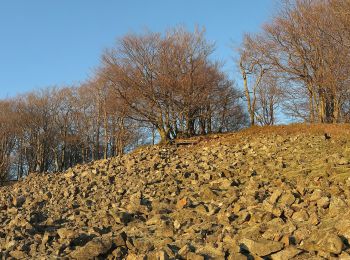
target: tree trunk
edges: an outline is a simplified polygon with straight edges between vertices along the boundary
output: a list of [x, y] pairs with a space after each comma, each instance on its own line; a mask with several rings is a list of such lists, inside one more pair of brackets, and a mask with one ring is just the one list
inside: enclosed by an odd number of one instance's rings
[[339, 100], [335, 97], [334, 96], [333, 103], [333, 123], [338, 123], [339, 121], [340, 109]]
[[309, 86], [309, 119], [310, 123], [314, 123], [315, 122], [314, 113], [314, 104], [313, 99], [314, 93], [313, 95], [313, 91]]
[[106, 111], [105, 109], [104, 118], [105, 137], [104, 144], [104, 159], [107, 159], [108, 157], [108, 138], [109, 140], [108, 133], [108, 120]]
[[252, 108], [251, 100], [249, 91], [248, 86], [247, 75], [242, 65], [240, 66], [243, 80], [244, 90], [245, 95], [247, 100], [248, 112], [250, 120], [250, 125], [253, 126], [255, 125], [255, 114]]
[[164, 128], [158, 128], [158, 130], [160, 137], [161, 141], [160, 139], [160, 144], [165, 144], [169, 143], [170, 139], [169, 134]]

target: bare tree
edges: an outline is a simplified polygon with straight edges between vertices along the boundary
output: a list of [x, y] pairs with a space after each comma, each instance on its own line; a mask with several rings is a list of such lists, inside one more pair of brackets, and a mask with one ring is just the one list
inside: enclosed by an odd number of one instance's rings
[[244, 40], [242, 46], [239, 51], [240, 52], [239, 67], [242, 76], [244, 89], [244, 93], [247, 101], [247, 107], [250, 121], [250, 125], [253, 126], [256, 124], [256, 116], [258, 93], [261, 83], [267, 72], [271, 69], [269, 64], [266, 60], [266, 53], [268, 47], [264, 45], [264, 38], [259, 35], [253, 37], [245, 34]]
[[104, 63], [100, 75], [110, 82], [119, 96], [131, 111], [130, 117], [139, 122], [149, 124], [157, 130], [163, 143], [182, 135], [190, 136], [212, 130], [210, 126], [211, 120], [211, 97], [220, 91], [222, 85], [228, 84], [233, 87], [221, 71], [219, 64], [210, 60], [210, 55], [213, 51], [213, 45], [208, 43], [204, 37], [204, 31], [195, 30], [192, 34], [181, 28], [177, 28], [169, 31], [164, 35], [149, 32], [143, 35], [128, 35], [121, 39], [115, 48], [106, 52], [103, 58]]

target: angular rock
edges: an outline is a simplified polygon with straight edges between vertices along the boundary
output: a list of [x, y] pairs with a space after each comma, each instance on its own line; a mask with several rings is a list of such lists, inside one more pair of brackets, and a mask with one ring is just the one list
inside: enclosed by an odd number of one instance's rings
[[61, 228], [57, 230], [57, 233], [61, 239], [70, 239], [75, 237], [77, 233], [72, 230], [67, 228]]
[[327, 197], [323, 197], [317, 200], [317, 206], [325, 209], [329, 207], [330, 203], [330, 199]]
[[112, 245], [112, 239], [107, 237], [97, 237], [88, 242], [86, 245], [79, 247], [73, 251], [70, 255], [72, 258], [80, 260], [89, 259], [93, 259], [106, 253], [111, 249]]
[[309, 213], [308, 215], [307, 211], [303, 210], [299, 210], [301, 211], [295, 212], [292, 216], [293, 220], [295, 220], [299, 222], [303, 222], [308, 220], [309, 218]]
[[192, 252], [188, 252], [186, 256], [186, 259], [189, 260], [203, 260], [206, 258], [203, 256]]
[[336, 235], [331, 233], [327, 233], [326, 236], [320, 238], [320, 239], [317, 244], [319, 249], [328, 253], [336, 254], [340, 254], [342, 251], [344, 247], [344, 244], [340, 237]]
[[24, 196], [18, 196], [14, 198], [13, 203], [15, 206], [16, 207], [20, 207], [25, 203], [26, 199], [26, 197]]
[[183, 197], [185, 198], [180, 199], [177, 203], [176, 205], [177, 209], [181, 209], [190, 205], [190, 202], [188, 198], [187, 197]]
[[279, 251], [284, 248], [284, 244], [280, 242], [269, 240], [264, 239], [254, 240], [245, 238], [241, 240], [241, 247], [246, 250], [252, 253], [262, 257], [267, 256], [271, 254]]
[[295, 247], [291, 246], [286, 248], [281, 251], [278, 252], [271, 255], [271, 259], [274, 260], [288, 260], [293, 258], [302, 252], [303, 251]]

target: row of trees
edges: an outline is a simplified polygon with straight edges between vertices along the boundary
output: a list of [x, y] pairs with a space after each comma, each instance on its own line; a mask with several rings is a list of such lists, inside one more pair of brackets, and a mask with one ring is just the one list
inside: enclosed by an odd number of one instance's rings
[[215, 47], [205, 40], [204, 32], [197, 30], [192, 33], [179, 27], [164, 34], [147, 32], [141, 35], [128, 35], [119, 40], [116, 46], [103, 54], [101, 66], [89, 81], [77, 87], [49, 88], [34, 92], [11, 99], [0, 101], [0, 179], [13, 178], [20, 178], [32, 172], [62, 171], [79, 163], [120, 155], [140, 144], [160, 142], [165, 143], [180, 137], [190, 137], [194, 135], [237, 130], [246, 124], [246, 117], [240, 101], [240, 92], [235, 89], [233, 84], [222, 71], [220, 64], [209, 58]]
[[298, 119], [309, 122], [331, 123], [344, 122], [349, 122], [350, 90], [349, 86], [350, 74], [350, 2], [342, 0], [296, 0], [294, 1], [284, 1], [282, 8], [272, 21], [264, 26], [262, 32], [254, 35], [246, 35], [240, 51], [240, 59], [238, 63], [244, 83], [245, 94], [247, 98], [249, 117], [252, 125], [260, 122], [269, 123], [274, 123], [274, 111], [277, 105], [282, 105], [284, 113]]
[[112, 93], [107, 94], [103, 88], [99, 88], [98, 83], [94, 82], [77, 88], [64, 88], [56, 89], [52, 88], [32, 93], [9, 100], [0, 101], [0, 171], [2, 179], [13, 177], [20, 178], [31, 172], [62, 171], [78, 163], [83, 163], [94, 160], [122, 154], [126, 149], [131, 148], [143, 139], [143, 131], [135, 131], [138, 126], [127, 117], [123, 109], [119, 109]]

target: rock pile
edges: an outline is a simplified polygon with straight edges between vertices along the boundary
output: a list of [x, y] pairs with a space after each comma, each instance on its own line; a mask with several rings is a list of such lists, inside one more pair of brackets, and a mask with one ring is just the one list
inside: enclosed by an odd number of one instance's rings
[[33, 174], [13, 185], [0, 188], [0, 259], [199, 259], [350, 259], [350, 164], [350, 139], [345, 135], [326, 140], [322, 134], [318, 135], [305, 132], [300, 134], [262, 133], [254, 135], [225, 135], [191, 146], [145, 147], [125, 156], [78, 166], [64, 173], [50, 174]]

